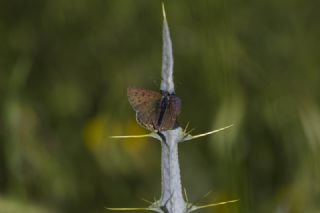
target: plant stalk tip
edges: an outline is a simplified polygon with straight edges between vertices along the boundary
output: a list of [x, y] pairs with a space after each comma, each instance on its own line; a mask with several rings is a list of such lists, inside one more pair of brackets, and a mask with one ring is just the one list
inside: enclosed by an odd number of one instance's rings
[[164, 21], [167, 21], [166, 16], [165, 8], [164, 3], [162, 0], [162, 10]]

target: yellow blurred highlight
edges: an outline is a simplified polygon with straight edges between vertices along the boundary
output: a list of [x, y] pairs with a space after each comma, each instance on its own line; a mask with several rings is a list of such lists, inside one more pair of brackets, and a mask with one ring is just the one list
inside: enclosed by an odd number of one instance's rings
[[113, 134], [117, 134], [121, 132], [121, 128], [119, 124], [115, 121], [111, 120], [104, 115], [100, 115], [98, 116], [93, 118], [89, 121], [88, 121], [83, 130], [83, 136], [85, 145], [92, 151], [99, 149], [103, 146], [105, 147], [109, 145], [107, 141], [109, 136]]
[[[147, 145], [147, 142], [151, 139], [147, 138], [131, 138], [129, 139], [123, 139], [123, 143], [121, 143], [122, 147], [124, 150], [125, 151], [132, 154], [139, 153], [144, 150], [144, 149]], [[127, 127], [125, 133], [122, 135], [139, 135], [149, 133], [147, 132], [137, 124], [135, 120], [129, 120], [127, 124]]]
[[[147, 144], [146, 142], [150, 140], [149, 138], [140, 138], [116, 139], [109, 139], [110, 135], [132, 135], [147, 134], [148, 132], [138, 125], [135, 120], [129, 120], [126, 125], [121, 124], [117, 124], [117, 122], [109, 119], [102, 115], [94, 118], [87, 122], [86, 126], [84, 127], [83, 134], [84, 142], [86, 146], [89, 150], [93, 151], [102, 149], [100, 148], [109, 146], [113, 143], [119, 143], [120, 147], [126, 152], [131, 153], [129, 154], [139, 153], [145, 148]], [[120, 131], [122, 130], [121, 126], [126, 126], [125, 131]]]
[[105, 120], [101, 117], [96, 117], [87, 123], [84, 129], [84, 133], [83, 131], [84, 137], [84, 142], [87, 147], [92, 150], [93, 150], [101, 144], [105, 136], [104, 130], [106, 129], [106, 124]]
[[[123, 122], [120, 123], [114, 120], [112, 120], [104, 115], [100, 115], [95, 117], [88, 121], [83, 130], [83, 137], [85, 145], [90, 151], [95, 153], [96, 157], [102, 161], [100, 162], [105, 162], [107, 156], [111, 157], [111, 156], [115, 157], [114, 154], [119, 152], [126, 153], [132, 157], [132, 160], [137, 161], [135, 160], [141, 161], [140, 157], [142, 152], [146, 152], [147, 142], [153, 139], [145, 138], [136, 138], [114, 139], [110, 138], [110, 136], [115, 135], [131, 135], [144, 134], [149, 133], [138, 125], [135, 120], [128, 120], [127, 125], [123, 125]], [[105, 155], [107, 151], [110, 154]], [[122, 157], [125, 158], [125, 155]]]
[[29, 202], [25, 202], [21, 200], [8, 197], [4, 197], [0, 196], [0, 212], [7, 213], [16, 213], [20, 212], [27, 213], [57, 213], [57, 211], [52, 210], [45, 206], [39, 205], [36, 203]]

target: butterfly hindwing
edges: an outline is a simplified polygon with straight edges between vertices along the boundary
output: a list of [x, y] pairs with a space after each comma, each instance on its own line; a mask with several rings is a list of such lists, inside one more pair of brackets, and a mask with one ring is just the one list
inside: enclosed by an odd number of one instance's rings
[[136, 113], [136, 119], [139, 124], [151, 131], [157, 130], [157, 126], [156, 124], [159, 116], [157, 115], [159, 114], [157, 105], [158, 105], [159, 100], [156, 101], [148, 103], [146, 103], [144, 107], [140, 107], [140, 108]]
[[170, 95], [169, 97], [169, 101], [165, 111], [163, 117], [160, 127], [159, 126], [160, 131], [164, 131], [172, 129], [174, 126], [176, 121], [176, 117], [180, 114], [181, 108], [181, 102], [180, 98], [174, 95]]
[[150, 90], [148, 90], [140, 88], [129, 87], [127, 90], [127, 94], [129, 102], [134, 109], [136, 111], [142, 109], [140, 108], [144, 108], [145, 105], [151, 102], [154, 102], [161, 99], [161, 94], [158, 92]]

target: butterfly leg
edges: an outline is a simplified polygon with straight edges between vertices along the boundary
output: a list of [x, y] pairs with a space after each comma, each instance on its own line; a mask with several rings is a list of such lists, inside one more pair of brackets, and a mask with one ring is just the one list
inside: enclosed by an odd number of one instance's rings
[[167, 144], [165, 136], [156, 128], [156, 126], [152, 120], [152, 123], [151, 123], [155, 132], [158, 134], [166, 146], [168, 147], [168, 144]]
[[173, 191], [170, 196], [167, 200], [164, 205], [160, 206], [160, 209], [165, 213], [169, 213], [169, 211], [167, 207], [167, 204], [171, 199], [173, 195]]
[[165, 145], [168, 147], [168, 145], [166, 141], [166, 137], [159, 131], [157, 133], [160, 137]]

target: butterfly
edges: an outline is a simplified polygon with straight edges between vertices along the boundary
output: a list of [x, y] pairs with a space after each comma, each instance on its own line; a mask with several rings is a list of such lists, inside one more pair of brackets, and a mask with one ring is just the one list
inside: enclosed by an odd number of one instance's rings
[[175, 95], [165, 91], [160, 91], [160, 92], [139, 88], [129, 87], [127, 90], [127, 94], [129, 102], [133, 108], [136, 112], [136, 119], [139, 124], [145, 128], [151, 131], [155, 131], [159, 132], [174, 129], [177, 125], [176, 118], [179, 114], [181, 110], [181, 102], [180, 98]]

